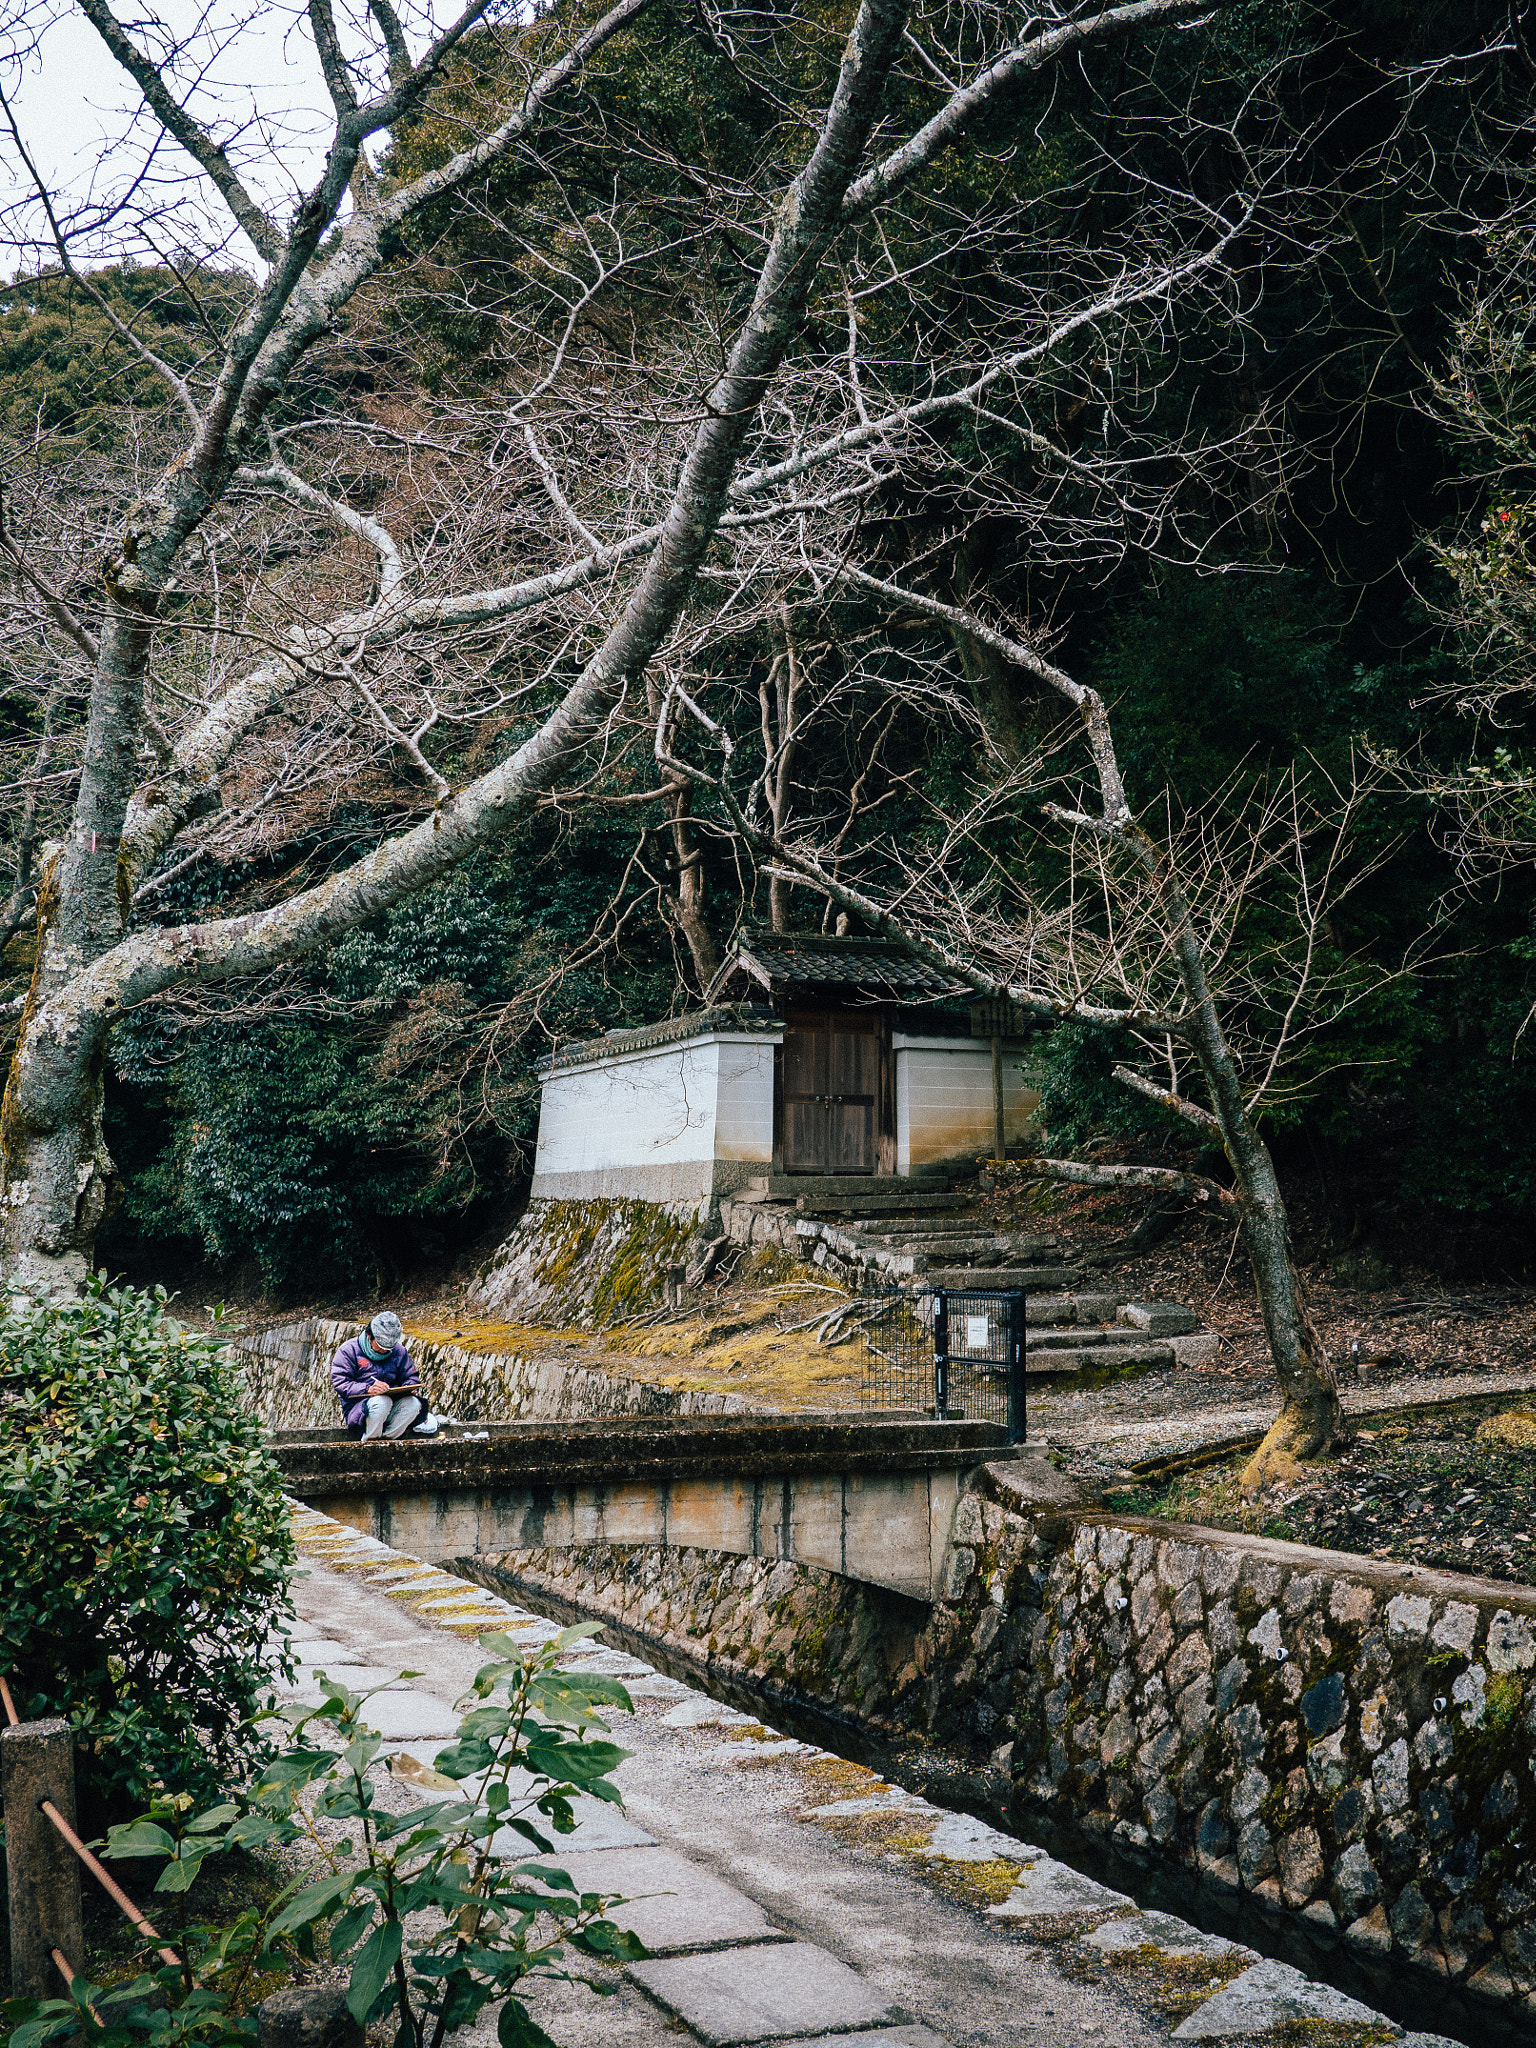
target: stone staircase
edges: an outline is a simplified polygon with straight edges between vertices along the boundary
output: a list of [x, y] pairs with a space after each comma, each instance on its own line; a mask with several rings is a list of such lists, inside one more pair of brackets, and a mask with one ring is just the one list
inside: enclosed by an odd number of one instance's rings
[[743, 1246], [775, 1243], [864, 1293], [888, 1288], [1023, 1289], [1027, 1296], [1027, 1372], [1049, 1383], [1088, 1385], [1159, 1369], [1204, 1363], [1215, 1354], [1218, 1338], [1200, 1330], [1194, 1313], [1176, 1303], [1135, 1303], [1094, 1283], [1053, 1236], [999, 1233], [976, 1208], [975, 1185], [937, 1174], [911, 1178], [772, 1176], [761, 1176], [721, 1205], [722, 1229]]

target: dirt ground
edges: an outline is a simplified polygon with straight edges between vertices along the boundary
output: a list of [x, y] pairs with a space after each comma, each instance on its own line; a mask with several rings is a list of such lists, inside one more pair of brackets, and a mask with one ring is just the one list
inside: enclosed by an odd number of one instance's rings
[[1402, 1415], [1359, 1430], [1340, 1457], [1311, 1469], [1299, 1484], [1254, 1506], [1241, 1501], [1237, 1486], [1241, 1458], [1160, 1485], [1117, 1489], [1106, 1497], [1122, 1510], [1268, 1536], [1383, 1559], [1531, 1585], [1536, 1580], [1536, 1401], [1494, 1396], [1429, 1415]]

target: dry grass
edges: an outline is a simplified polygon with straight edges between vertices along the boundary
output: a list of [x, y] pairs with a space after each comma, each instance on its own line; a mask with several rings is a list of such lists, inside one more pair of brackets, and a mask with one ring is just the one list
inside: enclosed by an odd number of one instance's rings
[[750, 1405], [790, 1410], [858, 1407], [861, 1353], [856, 1341], [836, 1346], [818, 1345], [814, 1331], [791, 1328], [846, 1297], [845, 1290], [796, 1269], [787, 1259], [768, 1267], [758, 1258], [743, 1269], [742, 1279], [761, 1281], [785, 1269], [788, 1276], [768, 1285], [730, 1285], [694, 1314], [596, 1331], [465, 1318], [441, 1323], [405, 1318], [409, 1339], [453, 1345], [469, 1352], [547, 1358], [664, 1386], [674, 1391], [735, 1394]]

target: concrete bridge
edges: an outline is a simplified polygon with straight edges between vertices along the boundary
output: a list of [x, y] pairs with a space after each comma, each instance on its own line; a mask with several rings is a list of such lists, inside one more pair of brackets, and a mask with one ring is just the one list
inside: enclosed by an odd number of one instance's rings
[[492, 1425], [483, 1436], [361, 1444], [339, 1430], [282, 1433], [269, 1440], [289, 1492], [304, 1503], [428, 1562], [529, 1548], [619, 1543], [698, 1548], [812, 1564], [925, 1601], [939, 1598], [957, 1503], [972, 1469], [1013, 1456], [1001, 1428], [988, 1423], [869, 1418], [826, 1420], [702, 1417]]

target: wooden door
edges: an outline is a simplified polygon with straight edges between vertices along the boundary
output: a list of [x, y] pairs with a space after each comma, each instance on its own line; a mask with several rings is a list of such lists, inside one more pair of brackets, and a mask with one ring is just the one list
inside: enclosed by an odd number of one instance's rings
[[868, 1013], [803, 1013], [787, 1019], [783, 1050], [783, 1170], [788, 1173], [862, 1174], [876, 1171], [877, 1101], [880, 1061], [879, 1019]]

